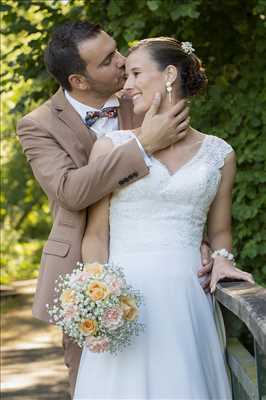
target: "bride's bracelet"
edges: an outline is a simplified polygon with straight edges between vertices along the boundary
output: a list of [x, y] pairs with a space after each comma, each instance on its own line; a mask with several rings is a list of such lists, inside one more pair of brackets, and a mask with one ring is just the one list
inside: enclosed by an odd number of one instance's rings
[[211, 254], [211, 256], [214, 260], [216, 256], [219, 256], [223, 257], [228, 260], [231, 261], [233, 266], [235, 267], [236, 263], [235, 262], [234, 255], [224, 248], [216, 250]]

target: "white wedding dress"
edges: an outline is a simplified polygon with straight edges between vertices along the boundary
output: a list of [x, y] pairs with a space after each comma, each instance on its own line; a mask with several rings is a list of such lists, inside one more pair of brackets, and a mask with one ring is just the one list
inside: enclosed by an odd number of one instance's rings
[[[141, 312], [141, 319], [146, 325], [145, 333], [134, 339], [132, 345], [116, 356], [106, 353], [98, 354], [92, 353], [85, 347], [82, 354], [75, 391], [74, 400], [115, 399], [213, 399], [231, 399], [231, 393], [225, 366], [223, 351], [219, 341], [215, 324], [211, 296], [204, 293], [196, 273], [201, 265], [200, 246], [209, 207], [215, 196], [220, 182], [221, 175], [220, 170], [224, 163], [224, 159], [233, 150], [226, 142], [214, 136], [206, 135], [200, 148], [193, 158], [171, 175], [168, 170], [160, 161], [152, 157], [152, 166], [149, 175], [113, 193], [110, 206], [110, 260], [124, 267], [128, 282], [141, 290], [145, 298], [145, 305]], [[120, 137], [119, 133], [107, 134], [114, 142], [119, 143]]]

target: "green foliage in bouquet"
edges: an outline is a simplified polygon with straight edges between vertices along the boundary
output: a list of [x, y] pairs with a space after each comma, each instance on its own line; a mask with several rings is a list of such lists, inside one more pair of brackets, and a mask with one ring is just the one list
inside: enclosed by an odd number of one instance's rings
[[[2, 109], [6, 114], [2, 120], [3, 128], [4, 164], [5, 168], [1, 215], [4, 229], [9, 219], [9, 229], [17, 230], [17, 240], [21, 243], [29, 242], [34, 239], [43, 239], [48, 231], [51, 220], [48, 216], [46, 200], [34, 181], [22, 155], [15, 137], [15, 122], [20, 116], [48, 98], [56, 89], [56, 84], [48, 76], [43, 64], [43, 51], [53, 27], [63, 22], [68, 18], [75, 19], [87, 18], [100, 24], [116, 38], [120, 50], [126, 54], [128, 47], [133, 41], [146, 37], [165, 35], [173, 36], [183, 41], [191, 41], [198, 55], [202, 58], [209, 77], [209, 87], [205, 94], [194, 100], [192, 106], [193, 126], [204, 132], [217, 135], [227, 140], [235, 149], [237, 156], [238, 170], [234, 195], [233, 219], [234, 235], [234, 251], [241, 266], [254, 274], [258, 283], [266, 284], [266, 266], [264, 261], [266, 252], [266, 227], [265, 210], [266, 206], [265, 175], [266, 143], [265, 137], [266, 107], [265, 76], [266, 62], [265, 54], [266, 0], [226, 0], [222, 1], [192, 0], [181, 1], [171, 0], [45, 0], [39, 1], [23, 0], [7, 0], [1, 4], [3, 56], [1, 81], [4, 92], [4, 105]], [[8, 263], [4, 265], [7, 277], [10, 267]]]

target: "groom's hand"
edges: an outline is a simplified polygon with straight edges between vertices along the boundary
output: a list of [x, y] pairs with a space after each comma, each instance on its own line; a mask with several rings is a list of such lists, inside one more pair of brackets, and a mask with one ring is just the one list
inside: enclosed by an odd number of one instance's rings
[[200, 248], [201, 258], [201, 266], [198, 272], [198, 277], [199, 277], [201, 281], [201, 285], [207, 294], [210, 290], [211, 274], [213, 266], [213, 260], [211, 257], [211, 250], [209, 246], [206, 242], [203, 241]]
[[163, 113], [159, 114], [158, 113], [161, 101], [161, 95], [157, 92], [151, 106], [144, 118], [141, 128], [138, 130], [137, 135], [139, 140], [147, 154], [152, 154], [175, 143], [181, 139], [187, 134], [189, 126], [189, 109], [187, 101], [183, 99], [171, 107], [171, 109]]

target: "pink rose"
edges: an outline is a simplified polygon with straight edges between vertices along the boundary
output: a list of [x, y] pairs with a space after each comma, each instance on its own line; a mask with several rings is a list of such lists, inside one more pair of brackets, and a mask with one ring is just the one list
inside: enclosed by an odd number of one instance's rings
[[86, 338], [86, 345], [88, 346], [90, 351], [97, 353], [99, 353], [107, 351], [109, 348], [109, 342], [108, 338], [104, 337], [99, 337], [97, 338], [90, 336]]
[[116, 295], [119, 296], [121, 295], [121, 289], [125, 287], [126, 283], [125, 282], [122, 278], [118, 277], [115, 274], [111, 273], [107, 273], [105, 277], [105, 282], [107, 283], [111, 293]]
[[121, 279], [117, 278], [115, 278], [109, 282], [108, 286], [110, 290], [110, 292], [118, 296], [122, 295], [121, 294], [121, 288], [123, 287], [123, 283]]
[[64, 309], [64, 319], [68, 320], [68, 321], [74, 318], [78, 311], [78, 307], [76, 305], [72, 305], [71, 304], [67, 305]]
[[123, 313], [122, 309], [118, 307], [114, 307], [114, 308], [107, 309], [103, 314], [102, 319], [102, 326], [110, 330], [114, 330], [123, 325]]
[[80, 271], [82, 272], [79, 272], [72, 277], [71, 276], [70, 283], [71, 284], [78, 283], [82, 284], [82, 283], [86, 282], [86, 281], [90, 276], [90, 274], [89, 273], [85, 271]]

